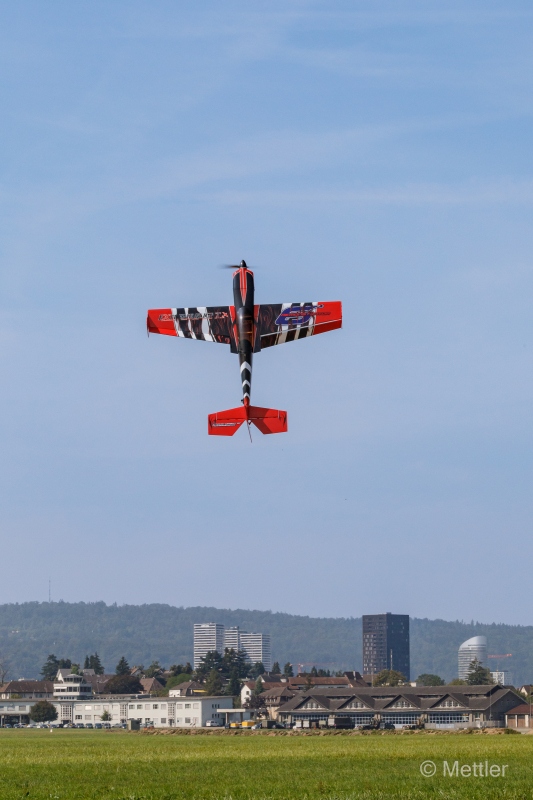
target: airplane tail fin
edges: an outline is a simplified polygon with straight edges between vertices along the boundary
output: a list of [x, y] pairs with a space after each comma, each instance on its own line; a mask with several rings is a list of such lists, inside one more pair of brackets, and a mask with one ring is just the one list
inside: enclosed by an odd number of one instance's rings
[[231, 436], [239, 429], [244, 422], [252, 423], [264, 434], [287, 432], [287, 413], [283, 411], [252, 406], [236, 408], [208, 415], [208, 435]]

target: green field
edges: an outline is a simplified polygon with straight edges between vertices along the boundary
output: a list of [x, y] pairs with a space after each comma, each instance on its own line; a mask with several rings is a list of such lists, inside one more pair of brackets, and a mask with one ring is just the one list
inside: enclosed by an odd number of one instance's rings
[[[533, 798], [533, 737], [520, 735], [438, 735], [428, 733], [408, 735], [217, 735], [154, 735], [122, 731], [22, 730], [0, 730], [0, 800], [27, 798], [54, 800], [84, 798], [141, 800], [235, 798], [315, 798], [319, 800], [351, 798], [520, 798]], [[447, 761], [451, 768], [457, 759], [459, 766], [488, 761], [489, 765], [507, 765], [505, 777], [443, 777], [443, 762]], [[435, 762], [437, 772], [434, 777], [422, 777], [419, 764], [427, 759]]]

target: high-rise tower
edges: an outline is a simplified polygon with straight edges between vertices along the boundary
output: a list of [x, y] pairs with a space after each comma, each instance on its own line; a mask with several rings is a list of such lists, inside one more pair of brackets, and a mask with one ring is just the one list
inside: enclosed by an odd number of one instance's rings
[[410, 676], [409, 627], [409, 615], [388, 614], [363, 615], [363, 673], [367, 675], [376, 674], [385, 669], [390, 669], [400, 672], [409, 680]]
[[202, 658], [210, 651], [217, 651], [221, 656], [224, 652], [224, 625], [216, 623], [206, 623], [204, 624], [194, 624], [194, 669], [198, 667]]
[[466, 680], [471, 662], [475, 657], [483, 666], [487, 666], [487, 640], [485, 636], [476, 636], [462, 643], [458, 651], [458, 675], [459, 679]]

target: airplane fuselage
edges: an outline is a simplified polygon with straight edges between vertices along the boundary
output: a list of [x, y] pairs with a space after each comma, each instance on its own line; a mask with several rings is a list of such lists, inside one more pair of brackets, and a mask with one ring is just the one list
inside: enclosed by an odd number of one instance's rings
[[255, 327], [254, 308], [254, 275], [247, 267], [243, 260], [240, 266], [233, 275], [233, 285], [235, 316], [235, 325], [237, 329], [237, 340], [244, 405], [248, 406], [250, 402]]

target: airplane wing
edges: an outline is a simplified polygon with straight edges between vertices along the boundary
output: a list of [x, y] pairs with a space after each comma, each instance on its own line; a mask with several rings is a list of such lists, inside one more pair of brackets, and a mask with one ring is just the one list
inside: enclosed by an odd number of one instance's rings
[[264, 348], [292, 341], [336, 329], [342, 327], [342, 302], [304, 302], [302, 303], [260, 305], [256, 307], [256, 334], [254, 351], [257, 352]]
[[234, 315], [234, 307], [224, 306], [218, 307], [189, 307], [162, 309], [153, 309], [148, 311], [147, 322], [148, 333], [156, 333], [192, 339], [228, 344], [232, 345], [232, 351], [235, 347], [232, 322]]

